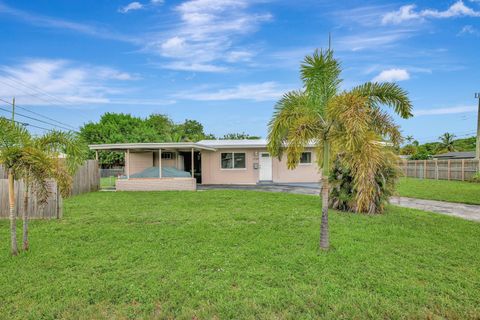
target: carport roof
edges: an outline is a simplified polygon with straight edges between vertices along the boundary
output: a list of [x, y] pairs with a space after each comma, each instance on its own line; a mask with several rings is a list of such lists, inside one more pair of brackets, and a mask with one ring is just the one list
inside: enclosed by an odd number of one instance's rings
[[167, 143], [128, 143], [106, 144], [101, 144], [89, 145], [90, 150], [99, 150], [114, 151], [139, 150], [148, 151], [161, 149], [168, 150], [188, 150], [192, 149], [214, 151], [217, 149], [197, 143], [185, 142], [169, 142]]

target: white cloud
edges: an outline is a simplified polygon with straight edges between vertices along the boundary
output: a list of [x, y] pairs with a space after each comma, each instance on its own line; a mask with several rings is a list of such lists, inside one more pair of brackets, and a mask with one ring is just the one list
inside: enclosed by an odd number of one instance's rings
[[139, 43], [138, 39], [124, 35], [125, 34], [116, 33], [102, 27], [65, 20], [31, 13], [10, 7], [1, 2], [0, 3], [0, 14], [6, 14], [32, 25], [45, 28], [51, 28], [60, 29], [64, 31], [72, 31], [104, 39], [109, 39], [127, 42], [137, 44]]
[[380, 72], [377, 76], [372, 79], [373, 82], [391, 82], [408, 80], [410, 77], [410, 75], [408, 71], [404, 69], [387, 69], [389, 70], [384, 70]]
[[[255, 53], [235, 47], [235, 43], [243, 37], [256, 31], [261, 23], [271, 20], [271, 14], [250, 13], [249, 9], [252, 2], [245, 0], [189, 0], [175, 7], [173, 11], [178, 14], [180, 21], [167, 31], [154, 35], [146, 46], [146, 50], [155, 52], [165, 58], [173, 60], [163, 65], [171, 69], [179, 65], [178, 70], [186, 70], [188, 65], [192, 66], [199, 71], [213, 72], [216, 70], [223, 71], [227, 68], [216, 64], [221, 63], [234, 63], [250, 59]], [[210, 66], [218, 66], [213, 68]]]
[[413, 111], [414, 116], [438, 115], [456, 114], [463, 113], [468, 113], [477, 111], [477, 107], [475, 106], [460, 106], [456, 107], [439, 108], [431, 109], [424, 109]]
[[86, 65], [79, 65], [70, 61], [62, 60], [31, 59], [20, 65], [12, 66], [0, 66], [0, 97], [8, 98], [15, 96], [20, 104], [36, 105], [61, 104], [66, 107], [77, 105], [93, 103], [97, 104], [112, 103], [112, 98], [120, 99], [122, 95], [130, 91], [129, 87], [125, 87], [122, 83], [138, 79], [139, 77], [110, 67]]
[[138, 2], [132, 2], [127, 5], [119, 9], [119, 12], [124, 13], [126, 13], [130, 11], [139, 10], [143, 8], [144, 7], [143, 4], [142, 4]]
[[382, 19], [382, 23], [385, 24], [392, 23], [394, 24], [398, 24], [404, 21], [407, 21], [421, 18], [420, 14], [414, 11], [416, 7], [416, 5], [406, 5], [401, 7], [400, 8], [400, 9], [396, 11], [390, 12], [384, 15]]
[[480, 31], [471, 25], [465, 25], [461, 30], [458, 35], [467, 35], [465, 34], [474, 35], [480, 35]]
[[183, 99], [201, 101], [216, 101], [239, 100], [264, 101], [273, 101], [279, 99], [288, 89], [275, 82], [262, 82], [264, 83], [246, 84], [241, 84], [231, 88], [222, 89], [214, 91], [203, 91], [183, 92], [176, 95], [175, 97], [179, 99]]
[[164, 0], [151, 0], [150, 3], [154, 5], [160, 5], [164, 4]]
[[175, 61], [169, 63], [161, 64], [160, 67], [167, 69], [180, 71], [203, 72], [224, 72], [228, 70], [226, 67], [211, 64], [197, 63], [191, 63], [180, 61]]
[[370, 32], [360, 33], [339, 38], [334, 48], [341, 50], [354, 51], [366, 50], [371, 49], [378, 50], [379, 47], [391, 46], [397, 44], [399, 41], [408, 37], [411, 35], [411, 30], [405, 29], [403, 30], [393, 30], [385, 32], [380, 32], [376, 31]]
[[447, 10], [441, 11], [434, 9], [427, 9], [420, 11], [415, 10], [417, 6], [412, 4], [400, 7], [397, 11], [387, 12], [382, 18], [382, 24], [399, 24], [406, 21], [419, 20], [427, 18], [433, 18], [440, 19], [444, 18], [461, 17], [480, 17], [480, 12], [473, 9], [465, 5], [465, 3], [461, 0], [460, 0], [452, 4]]

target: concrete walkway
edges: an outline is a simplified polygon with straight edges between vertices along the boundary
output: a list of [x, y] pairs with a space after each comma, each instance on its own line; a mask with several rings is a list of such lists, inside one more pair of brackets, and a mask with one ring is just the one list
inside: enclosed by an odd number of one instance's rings
[[[397, 206], [422, 210], [457, 217], [468, 220], [480, 222], [480, 205], [469, 205], [465, 204], [431, 200], [427, 200], [402, 197], [391, 197], [390, 203]], [[272, 192], [279, 192], [312, 195], [319, 195], [320, 191], [320, 187], [319, 184], [261, 184], [259, 185], [199, 185], [198, 190], [224, 189], [235, 190], [246, 190]]]
[[393, 205], [438, 213], [461, 218], [468, 220], [480, 222], [480, 205], [471, 205], [465, 204], [431, 200], [426, 200], [413, 198], [401, 197], [392, 197], [389, 202]]

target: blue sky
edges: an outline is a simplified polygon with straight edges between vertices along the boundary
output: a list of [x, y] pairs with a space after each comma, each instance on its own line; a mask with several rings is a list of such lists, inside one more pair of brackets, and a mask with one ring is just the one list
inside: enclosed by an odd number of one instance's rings
[[[460, 137], [473, 134], [476, 128], [476, 103], [473, 92], [480, 90], [480, 0], [448, 1], [388, 1], [190, 0], [185, 1], [159, 0], [117, 1], [85, 0], [46, 0], [26, 1], [0, 0], [0, 98], [10, 100], [14, 95], [19, 105], [77, 128], [85, 122], [97, 120], [106, 111], [131, 113], [140, 117], [155, 113], [169, 114], [177, 123], [187, 118], [202, 121], [207, 132], [222, 135], [229, 132], [243, 132], [264, 136], [275, 102], [284, 92], [301, 87], [298, 72], [299, 63], [305, 55], [326, 46], [331, 31], [335, 51], [343, 66], [343, 89], [368, 81], [396, 81], [409, 92], [414, 105], [415, 118], [407, 120], [398, 120], [405, 135], [412, 135], [420, 141], [429, 141], [448, 131]], [[45, 127], [49, 125], [18, 117], [19, 121], [29, 122]], [[0, 108], [8, 108], [8, 104], [0, 103]]]

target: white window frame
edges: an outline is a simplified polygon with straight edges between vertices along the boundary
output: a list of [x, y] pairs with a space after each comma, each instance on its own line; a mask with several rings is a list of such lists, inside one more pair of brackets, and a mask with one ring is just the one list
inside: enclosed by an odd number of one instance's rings
[[[247, 170], [247, 153], [245, 152], [220, 152], [220, 170], [232, 171], [233, 170]], [[224, 153], [231, 153], [232, 155], [232, 161], [233, 167], [235, 164], [235, 154], [244, 154], [245, 156], [245, 167], [243, 168], [223, 168], [222, 165], [222, 154], [226, 154]]]
[[310, 155], [310, 162], [306, 163], [301, 163], [301, 157], [300, 155], [299, 165], [305, 166], [312, 165], [313, 161], [313, 156], [311, 151], [305, 151], [307, 152], [302, 152], [302, 154], [305, 153], [309, 153]]

